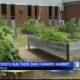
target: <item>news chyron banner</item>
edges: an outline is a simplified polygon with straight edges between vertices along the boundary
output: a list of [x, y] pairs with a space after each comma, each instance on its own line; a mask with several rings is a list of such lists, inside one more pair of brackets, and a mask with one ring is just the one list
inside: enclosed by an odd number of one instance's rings
[[73, 70], [79, 68], [80, 68], [80, 62], [1, 62], [0, 65], [0, 70]]

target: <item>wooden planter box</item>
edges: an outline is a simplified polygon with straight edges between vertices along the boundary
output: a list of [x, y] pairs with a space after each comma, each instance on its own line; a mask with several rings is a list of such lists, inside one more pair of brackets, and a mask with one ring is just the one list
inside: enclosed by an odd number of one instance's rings
[[45, 41], [37, 39], [33, 36], [28, 36], [28, 49], [30, 49], [30, 45], [42, 50], [43, 50], [51, 54], [55, 55], [64, 59], [68, 61], [79, 61], [80, 59], [80, 40], [79, 42], [75, 42], [68, 44], [64, 43], [60, 43], [52, 41]]

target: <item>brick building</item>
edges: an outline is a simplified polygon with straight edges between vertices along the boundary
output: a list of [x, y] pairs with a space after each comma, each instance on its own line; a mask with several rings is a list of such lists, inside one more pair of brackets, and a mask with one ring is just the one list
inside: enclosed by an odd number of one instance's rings
[[[12, 24], [10, 23], [14, 20], [16, 25], [21, 25], [19, 24], [25, 23], [23, 22], [30, 18], [34, 18], [37, 19], [38, 18], [41, 7], [42, 7], [42, 10], [40, 16], [40, 21], [45, 23], [48, 24], [54, 24], [55, 19], [58, 19], [59, 15], [59, 8], [57, 6], [53, 7], [49, 6], [36, 6], [26, 5], [22, 5], [8, 4], [1, 3], [0, 6], [0, 16], [4, 15], [8, 18], [6, 19], [8, 23], [8, 24]], [[72, 18], [79, 18], [80, 16], [80, 4], [79, 0], [63, 0], [63, 8], [60, 12], [61, 14], [61, 18], [66, 21], [70, 20]]]

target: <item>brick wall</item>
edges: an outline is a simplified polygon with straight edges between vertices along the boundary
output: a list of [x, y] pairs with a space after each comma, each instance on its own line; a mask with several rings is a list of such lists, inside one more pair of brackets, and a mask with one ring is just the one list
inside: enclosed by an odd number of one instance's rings
[[[15, 14], [16, 22], [17, 26], [24, 23], [27, 19], [28, 18], [28, 14], [27, 9], [28, 8], [25, 4], [24, 6], [22, 5], [15, 5]], [[42, 8], [42, 9], [40, 17], [40, 22], [42, 22], [46, 24], [48, 24], [48, 19], [49, 21], [48, 17], [49, 19], [49, 14], [48, 10], [49, 12], [49, 8], [45, 6], [43, 7]], [[6, 5], [7, 17], [8, 24], [11, 24], [11, 16], [10, 5]], [[55, 7], [53, 7], [52, 12], [52, 18], [54, 24], [55, 14]], [[35, 17], [35, 6], [32, 6], [32, 17]], [[0, 6], [0, 16], [1, 14], [1, 4]], [[39, 7], [39, 9], [38, 14], [40, 11], [41, 7]]]
[[66, 21], [70, 20], [71, 18], [75, 18], [80, 17], [80, 5], [68, 5], [64, 7], [63, 19]]
[[[79, 18], [80, 16], [80, 5], [68, 5], [64, 7], [63, 18], [66, 22], [67, 21], [71, 19], [72, 18], [76, 18], [74, 17]], [[28, 16], [27, 10], [27, 6], [15, 5], [15, 14], [16, 20], [16, 24], [19, 25], [23, 23], [27, 20]], [[48, 13], [49, 8], [45, 6], [43, 7], [42, 8], [42, 9], [40, 17], [40, 22], [44, 22], [44, 23], [48, 24], [49, 12]], [[8, 24], [11, 24], [11, 16], [10, 9], [10, 5], [6, 5], [7, 7], [6, 8], [7, 14], [7, 18]], [[52, 16], [53, 22], [54, 24], [55, 14], [55, 7], [53, 7]], [[32, 17], [36, 16], [35, 15], [35, 8], [33, 5], [32, 10]], [[1, 10], [1, 4], [0, 7], [0, 17], [2, 15]], [[41, 8], [42, 7], [39, 7], [39, 12]]]
[[[42, 6], [42, 9], [40, 17], [40, 21], [46, 24], [48, 24], [48, 16], [49, 18], [48, 14], [49, 16], [48, 11], [48, 7], [44, 6], [43, 8]], [[39, 12], [41, 9], [41, 7], [39, 7]]]
[[15, 8], [15, 12], [16, 20], [16, 24], [19, 25], [23, 23], [27, 20], [27, 6], [16, 5]]

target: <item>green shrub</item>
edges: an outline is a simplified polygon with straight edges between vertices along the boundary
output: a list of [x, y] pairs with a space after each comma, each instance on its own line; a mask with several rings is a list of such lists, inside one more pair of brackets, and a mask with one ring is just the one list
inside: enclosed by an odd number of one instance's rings
[[80, 33], [76, 33], [75, 35], [75, 39], [80, 40]]
[[21, 31], [23, 32], [21, 33], [28, 33], [32, 34], [34, 30], [35, 24], [35, 19], [30, 19], [26, 21], [23, 25], [23, 27]]
[[71, 22], [67, 22], [66, 24], [65, 22], [64, 29], [64, 30], [70, 33], [71, 33], [77, 30], [78, 26], [76, 23]]
[[71, 38], [74, 38], [75, 34], [75, 33], [79, 27], [78, 24], [77, 24], [73, 22], [69, 22], [65, 23], [65, 24], [63, 28], [63, 30], [71, 34]]
[[[0, 61], [3, 62], [7, 62], [12, 61], [10, 62], [14, 61], [18, 61], [15, 59], [20, 59], [18, 56], [18, 52], [20, 51], [16, 48], [16, 43], [11, 33], [11, 29], [6, 25], [2, 25], [1, 23], [0, 28]], [[16, 54], [16, 58], [15, 57]], [[22, 61], [23, 60], [21, 60], [21, 61]]]
[[68, 34], [56, 31], [55, 31], [51, 29], [44, 29], [46, 30], [42, 30], [37, 34], [37, 38], [40, 39], [48, 41], [48, 40], [55, 41], [64, 42], [68, 42], [70, 40], [68, 39], [69, 35]]
[[5, 24], [4, 25], [6, 24], [7, 26], [7, 16], [6, 15], [2, 15], [1, 17], [0, 15], [0, 25], [3, 24], [1, 25]]
[[37, 23], [35, 19], [31, 19], [27, 20], [23, 25], [23, 28], [21, 30], [22, 33], [29, 34], [37, 34], [41, 29], [45, 29], [43, 28], [47, 26], [46, 25], [42, 23]]
[[29, 19], [29, 20], [25, 22], [23, 28], [23, 32], [28, 33], [34, 34], [38, 39], [47, 40], [45, 41], [51, 40], [52, 41], [67, 42], [73, 42], [79, 40], [80, 35], [79, 37], [79, 35], [76, 35], [77, 30], [79, 33], [80, 27], [80, 26], [72, 21], [65, 23], [63, 27], [55, 26], [50, 27], [52, 26], [47, 27], [49, 26], [47, 26], [43, 23], [35, 23], [37, 22], [33, 19]]
[[47, 28], [45, 24], [41, 23], [37, 23], [39, 24], [35, 24], [34, 31], [33, 32], [34, 34], [38, 34], [39, 33]]

